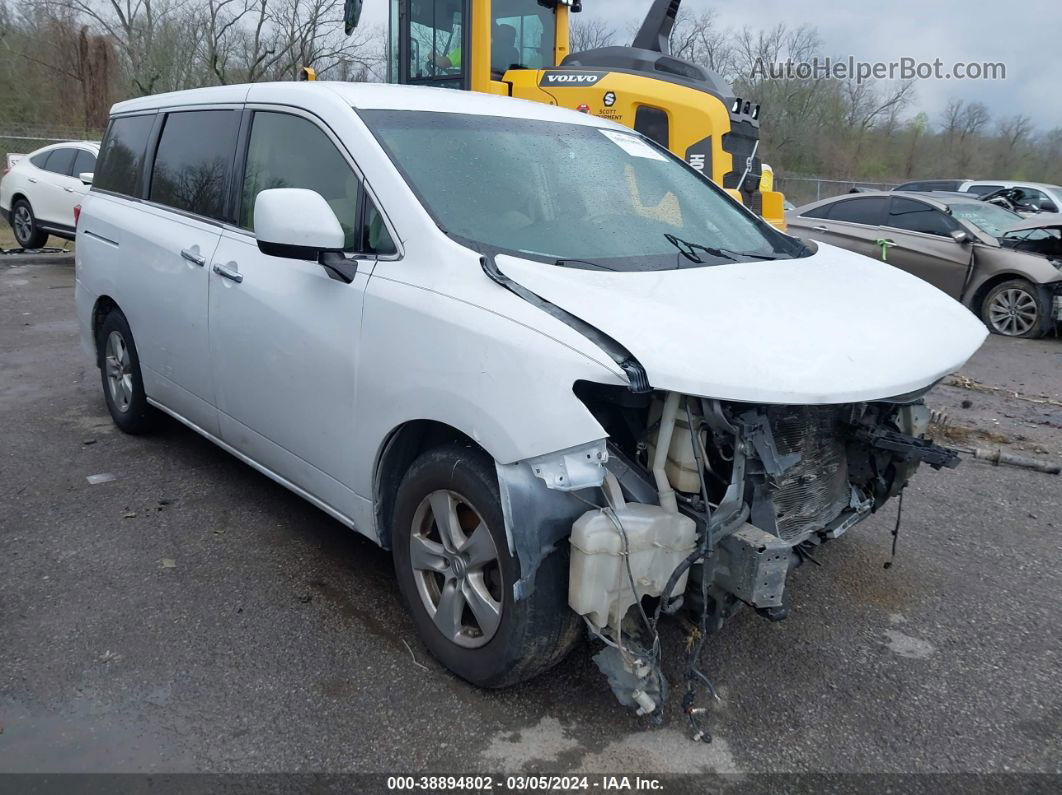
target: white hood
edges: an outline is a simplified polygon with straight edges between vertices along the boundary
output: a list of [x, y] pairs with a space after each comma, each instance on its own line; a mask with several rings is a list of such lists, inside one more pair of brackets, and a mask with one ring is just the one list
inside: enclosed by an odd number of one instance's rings
[[625, 346], [643, 365], [654, 388], [735, 401], [796, 404], [827, 404], [890, 398], [919, 390], [961, 367], [980, 346], [988, 333], [982, 323], [962, 305], [926, 282], [882, 262], [820, 243], [816, 254], [802, 259], [748, 262], [656, 272], [611, 272], [560, 267], [502, 255], [496, 259], [501, 271], [530, 290], [603, 331]]

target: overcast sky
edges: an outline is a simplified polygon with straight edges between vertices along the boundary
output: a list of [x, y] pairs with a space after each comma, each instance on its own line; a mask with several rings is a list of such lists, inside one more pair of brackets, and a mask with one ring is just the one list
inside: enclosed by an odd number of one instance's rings
[[[1062, 125], [1062, 3], [1054, 0], [814, 0], [684, 0], [683, 9], [694, 13], [714, 8], [724, 28], [768, 28], [779, 22], [795, 27], [804, 24], [817, 28], [826, 54], [866, 61], [893, 61], [905, 56], [928, 62], [940, 57], [947, 70], [955, 61], [1004, 62], [1007, 68], [1005, 80], [918, 80], [913, 110], [925, 110], [936, 123], [949, 97], [981, 101], [989, 107], [994, 119], [1016, 113], [1028, 114], [1040, 130]], [[651, 0], [583, 0], [585, 18], [604, 18], [623, 33], [643, 18]], [[387, 3], [383, 0], [365, 0], [365, 23], [385, 23]]]

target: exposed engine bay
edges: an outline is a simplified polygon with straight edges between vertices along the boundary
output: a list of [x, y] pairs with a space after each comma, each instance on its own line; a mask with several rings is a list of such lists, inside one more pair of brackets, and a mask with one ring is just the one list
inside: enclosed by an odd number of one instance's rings
[[[683, 611], [692, 626], [687, 689], [682, 705], [699, 740], [711, 741], [697, 716], [705, 711], [695, 706], [697, 685], [712, 686], [697, 666], [701, 646], [742, 604], [773, 621], [786, 617], [785, 587], [788, 571], [813, 557], [816, 547], [838, 537], [899, 494], [922, 461], [935, 468], [958, 466], [958, 455], [925, 439], [930, 416], [919, 394], [887, 402], [800, 406], [747, 404], [684, 396], [674, 392], [634, 393], [624, 388], [579, 382], [574, 390], [609, 434], [608, 444], [529, 462], [534, 476], [551, 490], [577, 499], [568, 503], [546, 501], [535, 521], [553, 519], [558, 531], [566, 520], [571, 554], [569, 604], [586, 622], [589, 632], [606, 646], [594, 657], [621, 703], [659, 719], [668, 689], [660, 665], [659, 616]], [[517, 508], [519, 486], [500, 472], [507, 505]], [[571, 505], [582, 504], [572, 521]]]

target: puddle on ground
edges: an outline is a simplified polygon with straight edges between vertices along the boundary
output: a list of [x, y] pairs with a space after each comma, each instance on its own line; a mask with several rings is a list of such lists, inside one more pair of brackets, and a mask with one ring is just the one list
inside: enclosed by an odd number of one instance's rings
[[681, 730], [670, 728], [631, 733], [611, 742], [596, 751], [587, 749], [555, 717], [545, 716], [536, 725], [515, 731], [504, 732], [493, 738], [481, 755], [485, 761], [509, 772], [522, 770], [533, 764], [571, 765], [570, 773], [589, 774], [635, 769], [645, 774], [727, 773], [731, 774], [740, 772], [725, 740], [715, 735], [711, 744], [693, 742]]
[[913, 659], [925, 659], [932, 655], [937, 649], [929, 642], [892, 629], [883, 631], [887, 639], [886, 645], [889, 650], [900, 656]]

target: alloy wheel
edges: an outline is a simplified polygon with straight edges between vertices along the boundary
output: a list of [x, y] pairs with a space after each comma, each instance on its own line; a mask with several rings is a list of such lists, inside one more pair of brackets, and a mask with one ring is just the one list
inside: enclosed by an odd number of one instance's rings
[[485, 645], [497, 632], [501, 619], [503, 594], [499, 554], [491, 533], [479, 512], [466, 498], [451, 490], [438, 490], [427, 495], [420, 503], [414, 515], [410, 539], [410, 556], [416, 588], [425, 609], [437, 628], [448, 639], [461, 647], [476, 648]]
[[1001, 334], [1011, 336], [1020, 336], [1029, 332], [1035, 325], [1038, 319], [1038, 308], [1036, 298], [1026, 291], [1018, 288], [1010, 288], [999, 292], [993, 298], [989, 306], [989, 319], [994, 330]]
[[117, 409], [123, 413], [128, 410], [132, 400], [133, 392], [133, 382], [131, 362], [128, 346], [122, 335], [117, 331], [111, 331], [107, 340], [104, 365], [109, 390], [112, 401]]
[[31, 239], [33, 230], [33, 222], [31, 214], [28, 207], [21, 203], [14, 211], [13, 216], [13, 224], [16, 238], [21, 245], [25, 245], [25, 243]]

